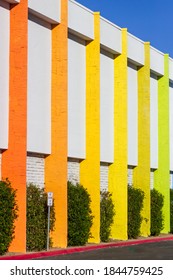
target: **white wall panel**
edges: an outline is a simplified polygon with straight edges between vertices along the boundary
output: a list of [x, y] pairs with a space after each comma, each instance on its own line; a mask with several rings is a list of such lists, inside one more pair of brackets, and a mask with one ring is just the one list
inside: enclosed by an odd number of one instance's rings
[[101, 140], [101, 162], [105, 162], [110, 163], [114, 161], [114, 144], [113, 146], [114, 138], [114, 63], [113, 56], [102, 50], [100, 57], [100, 76], [100, 84], [101, 88], [100, 95], [100, 122], [101, 128], [100, 126]]
[[153, 74], [151, 74], [150, 81], [150, 167], [153, 169], [157, 169], [158, 167], [158, 83], [157, 76], [156, 76]]
[[85, 139], [86, 131], [85, 133], [86, 125], [85, 113], [86, 111], [86, 66], [85, 43], [86, 42], [71, 35], [69, 35], [68, 44], [68, 102], [68, 156], [74, 158], [85, 158]]
[[20, 3], [20, 0], [3, 0], [9, 3], [16, 4], [16, 3]]
[[68, 25], [70, 32], [75, 34], [80, 37], [87, 40], [89, 39], [93, 39], [94, 37], [94, 19], [93, 12], [89, 10], [83, 6], [76, 2], [69, 0], [68, 5]]
[[173, 80], [173, 59], [171, 58], [169, 58], [169, 78], [172, 82]]
[[48, 154], [51, 152], [51, 32], [51, 28], [50, 24], [46, 24], [42, 21], [30, 16], [28, 23], [28, 33], [29, 31], [28, 40], [28, 115], [27, 122], [28, 120], [27, 141], [27, 148], [29, 152], [34, 152]]
[[129, 33], [128, 34], [128, 57], [134, 64], [139, 65], [144, 65], [144, 42], [143, 42], [136, 37]]
[[60, 16], [61, 0], [28, 0], [28, 5], [29, 11], [39, 17], [40, 17], [46, 21], [50, 22], [51, 23], [59, 23], [60, 21]]
[[170, 116], [169, 120], [170, 128], [170, 170], [173, 171], [173, 83], [170, 83], [169, 92], [169, 112]]
[[6, 149], [8, 146], [8, 122], [9, 114], [8, 116], [9, 106], [9, 27], [10, 13], [9, 8], [9, 4], [2, 1], [0, 1], [0, 17], [1, 21], [0, 28], [0, 149]]
[[100, 20], [100, 39], [101, 47], [113, 53], [121, 53], [122, 51], [122, 49], [121, 28], [118, 27], [112, 23], [101, 17]]
[[136, 66], [132, 64], [128, 64], [128, 165], [133, 166], [137, 166], [138, 164], [138, 95], [137, 72], [137, 68]]
[[150, 67], [151, 71], [155, 73], [156, 75], [160, 76], [164, 75], [164, 54], [159, 51], [151, 46], [150, 49]]

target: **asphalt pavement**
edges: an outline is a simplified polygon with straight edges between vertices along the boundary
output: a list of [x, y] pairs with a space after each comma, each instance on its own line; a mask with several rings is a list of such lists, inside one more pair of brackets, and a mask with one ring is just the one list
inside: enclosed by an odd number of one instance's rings
[[93, 260], [173, 260], [173, 240], [169, 240], [171, 241], [164, 241], [153, 243], [147, 243], [136, 245], [117, 247], [104, 248], [87, 251], [81, 252], [77, 252], [70, 254], [64, 254], [52, 256], [48, 256], [41, 258], [35, 258], [38, 260]]
[[141, 237], [137, 239], [127, 240], [126, 241], [116, 240], [109, 243], [89, 244], [84, 245], [86, 246], [79, 246], [63, 248], [51, 248], [47, 251], [16, 253], [10, 252], [3, 256], [0, 256], [0, 260], [173, 260], [173, 234], [163, 234], [157, 237]]

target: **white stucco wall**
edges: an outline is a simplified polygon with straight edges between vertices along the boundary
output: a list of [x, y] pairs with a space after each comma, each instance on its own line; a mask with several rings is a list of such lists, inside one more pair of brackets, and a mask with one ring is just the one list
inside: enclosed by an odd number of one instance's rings
[[173, 83], [173, 59], [171, 58], [169, 58], [169, 78]]
[[138, 86], [137, 79], [138, 79], [137, 75], [138, 75], [136, 66], [130, 63], [128, 65], [128, 165], [135, 166], [137, 166], [138, 162]]
[[50, 24], [48, 24], [30, 15], [28, 23], [28, 87], [28, 102], [27, 135], [27, 151], [32, 152], [47, 154], [51, 153], [51, 28]]
[[79, 160], [70, 158], [68, 160], [68, 181], [73, 182], [71, 183], [75, 184], [80, 182], [80, 164]]
[[156, 49], [151, 46], [150, 49], [150, 67], [151, 71], [157, 75], [157, 76], [161, 76], [164, 75], [164, 54], [160, 52], [160, 51]]
[[86, 54], [85, 41], [74, 36], [70, 34], [68, 41], [68, 58], [69, 56], [68, 63], [68, 156], [74, 158], [81, 158], [81, 159], [85, 158], [85, 153], [86, 153], [85, 149], [86, 133], [86, 120], [85, 116], [86, 112]]
[[9, 101], [9, 37], [10, 21], [10, 17], [9, 4], [5, 2], [1, 1], [0, 2], [0, 17], [1, 21], [0, 28], [0, 149], [6, 149], [8, 146], [8, 121]]
[[170, 143], [170, 170], [173, 171], [173, 82], [170, 83], [169, 92], [169, 121], [170, 137], [169, 141]]
[[4, 1], [9, 3], [14, 4], [20, 3], [20, 0], [4, 0]]
[[69, 0], [68, 3], [68, 27], [71, 33], [75, 33], [78, 37], [80, 37], [86, 40], [89, 40], [94, 39], [94, 19], [93, 12], [88, 9], [80, 4], [76, 2]]
[[101, 161], [104, 162], [110, 163], [114, 161], [114, 63], [113, 56], [102, 50], [100, 56], [100, 137]]
[[48, 22], [53, 23], [60, 23], [60, 16], [61, 0], [28, 0], [28, 6], [30, 13], [32, 13]]
[[121, 53], [122, 51], [122, 41], [121, 28], [115, 25], [102, 17], [100, 17], [100, 39], [101, 47], [112, 53]]
[[158, 168], [158, 83], [157, 76], [153, 74], [151, 74], [150, 81], [150, 167], [155, 169]]
[[42, 188], [46, 187], [45, 186], [44, 184], [45, 182], [44, 178], [45, 160], [43, 155], [39, 155], [29, 154], [27, 157], [27, 183], [32, 183]]
[[144, 65], [144, 42], [139, 39], [131, 34], [129, 32], [128, 34], [128, 59], [132, 61], [134, 64], [139, 65]]

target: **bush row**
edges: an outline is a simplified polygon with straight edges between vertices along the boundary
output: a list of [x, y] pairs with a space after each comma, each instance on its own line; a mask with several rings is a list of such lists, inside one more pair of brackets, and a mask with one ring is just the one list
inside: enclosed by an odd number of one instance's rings
[[16, 201], [16, 190], [13, 189], [8, 179], [7, 179], [3, 181], [0, 181], [0, 255], [2, 255], [6, 253], [11, 243], [14, 238], [14, 228], [15, 230], [14, 222], [16, 219], [18, 215], [18, 209]]
[[[142, 222], [148, 223], [148, 219], [142, 216], [142, 212], [144, 200], [144, 193], [141, 189], [135, 188], [129, 186], [128, 189], [128, 238], [136, 238], [141, 235], [140, 230], [141, 226]], [[162, 210], [164, 202], [164, 198], [162, 194], [158, 191], [154, 189], [153, 188], [150, 192], [151, 201], [150, 206], [151, 204], [151, 218], [150, 231], [152, 236], [156, 236], [159, 235], [164, 225], [164, 219]]]
[[[75, 185], [68, 181], [68, 246], [82, 245], [86, 244], [91, 237], [92, 239], [91, 230], [94, 216], [92, 215], [91, 206], [91, 199], [89, 194], [85, 188], [78, 184]], [[42, 250], [46, 248], [47, 232], [47, 196], [44, 190], [30, 183], [27, 187], [27, 251]], [[11, 183], [7, 180], [0, 182], [0, 254], [6, 253], [14, 237], [14, 222], [17, 217], [18, 208], [16, 201], [16, 191], [11, 187]], [[144, 193], [142, 190], [128, 186], [128, 238], [137, 238], [140, 234], [141, 222], [149, 222], [141, 214], [144, 202]], [[112, 200], [112, 196], [109, 192], [105, 191], [101, 192], [100, 201], [100, 239], [103, 243], [109, 241], [111, 234], [111, 226], [112, 226], [115, 214], [115, 207]], [[163, 221], [163, 215], [162, 210], [164, 202], [164, 196], [154, 189], [151, 192], [151, 235], [159, 235], [164, 226]], [[173, 189], [170, 192], [170, 232], [173, 233]], [[51, 209], [50, 230], [53, 231], [55, 223], [55, 211], [54, 206]], [[52, 245], [52, 241], [50, 237], [50, 246]]]

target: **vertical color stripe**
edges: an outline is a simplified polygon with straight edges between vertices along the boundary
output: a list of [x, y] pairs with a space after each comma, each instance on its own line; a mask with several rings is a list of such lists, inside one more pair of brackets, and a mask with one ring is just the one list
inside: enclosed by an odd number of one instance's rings
[[140, 188], [144, 192], [145, 196], [144, 201], [144, 207], [142, 212], [143, 220], [141, 227], [141, 236], [148, 236], [150, 233], [150, 44], [145, 42], [145, 63], [143, 67], [139, 68], [138, 73], [138, 166], [134, 170], [134, 187]]
[[112, 194], [113, 201], [115, 205], [115, 209], [116, 213], [114, 221], [112, 228], [112, 237], [116, 239], [120, 239], [125, 240], [127, 239], [127, 29], [122, 29], [122, 54], [116, 57], [114, 61], [114, 81], [115, 85], [114, 92], [114, 163], [109, 166], [109, 190]]
[[52, 90], [51, 113], [51, 135], [52, 139], [51, 150], [51, 154], [45, 160], [45, 181], [46, 191], [52, 191], [54, 195], [55, 203], [55, 211], [56, 217], [55, 230], [52, 235], [53, 239], [53, 247], [67, 247], [67, 47], [68, 43], [67, 38], [67, 7], [69, 1], [65, 0], [61, 2], [61, 23], [52, 29]]
[[169, 171], [170, 167], [169, 152], [169, 56], [165, 54], [164, 69], [164, 76], [158, 79], [158, 169], [154, 173], [154, 188], [163, 194], [164, 198], [163, 214], [164, 216], [164, 226], [163, 233], [168, 233], [170, 230], [170, 178]]
[[10, 247], [10, 251], [17, 252], [24, 252], [26, 249], [26, 126], [27, 104], [27, 45], [28, 33], [27, 29], [28, 15], [28, 0], [21, 0], [19, 5], [11, 5], [10, 16], [10, 70], [9, 93], [9, 142], [8, 149], [2, 155], [2, 178], [7, 178], [8, 177], [11, 182], [13, 187], [17, 190], [17, 202], [19, 210], [18, 214], [19, 216], [15, 224], [15, 238]]
[[94, 33], [95, 37], [93, 41], [88, 43], [86, 46], [86, 159], [81, 162], [80, 167], [80, 181], [83, 186], [87, 189], [91, 197], [92, 203], [91, 202], [92, 213], [94, 217], [93, 225], [91, 231], [93, 238], [89, 241], [97, 243], [100, 241], [100, 181], [100, 17], [99, 13], [94, 13]]

